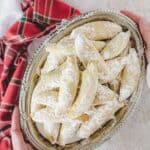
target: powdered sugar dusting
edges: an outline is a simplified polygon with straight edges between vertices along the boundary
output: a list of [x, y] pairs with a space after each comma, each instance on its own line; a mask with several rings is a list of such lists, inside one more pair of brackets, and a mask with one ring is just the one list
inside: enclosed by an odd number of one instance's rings
[[140, 74], [140, 63], [135, 49], [131, 48], [130, 51], [128, 45], [130, 41], [130, 31], [123, 32], [120, 25], [107, 21], [96, 21], [88, 23], [76, 28], [68, 35], [56, 43], [50, 44], [46, 49], [49, 54], [43, 67], [41, 70], [41, 75], [33, 91], [31, 102], [31, 116], [34, 122], [38, 124], [40, 123], [40, 128], [38, 128], [42, 135], [46, 138], [53, 144], [65, 145], [87, 138], [101, 127], [108, 121], [115, 118], [115, 112], [124, 106], [124, 102], [119, 101], [125, 100], [133, 93], [137, 86]]

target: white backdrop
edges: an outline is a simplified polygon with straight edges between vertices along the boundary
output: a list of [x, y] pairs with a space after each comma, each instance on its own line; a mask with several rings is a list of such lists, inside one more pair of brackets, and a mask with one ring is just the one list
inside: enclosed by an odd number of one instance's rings
[[[147, 88], [146, 83], [145, 85], [145, 89], [144, 89], [140, 104], [136, 110], [128, 120], [124, 126], [108, 141], [102, 145], [96, 150], [150, 150], [150, 96], [150, 89]], [[148, 0], [95, 0], [64, 0], [68, 3], [74, 6], [83, 12], [96, 9], [118, 9], [116, 10], [126, 9], [131, 10], [143, 16], [149, 20], [150, 20], [150, 1]], [[5, 31], [10, 25], [13, 22], [21, 16], [22, 14], [19, 3], [20, 0], [1, 0], [0, 19], [0, 36], [2, 36]], [[30, 50], [35, 48], [39, 42], [38, 43], [36, 39], [30, 46]]]

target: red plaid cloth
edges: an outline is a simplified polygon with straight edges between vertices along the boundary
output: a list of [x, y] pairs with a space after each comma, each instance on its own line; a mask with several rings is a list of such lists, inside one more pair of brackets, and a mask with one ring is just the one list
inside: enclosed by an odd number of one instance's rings
[[36, 38], [38, 38], [48, 33], [63, 19], [69, 19], [75, 16], [80, 14], [80, 12], [72, 7], [65, 4], [61, 1], [55, 0], [26, 0], [21, 4], [24, 14], [19, 21], [15, 22], [7, 31], [4, 35], [2, 39], [0, 39], [0, 150], [7, 150], [12, 149], [11, 142], [10, 128], [11, 126], [11, 117], [14, 106], [18, 103], [18, 98], [21, 82], [27, 62], [27, 46]]

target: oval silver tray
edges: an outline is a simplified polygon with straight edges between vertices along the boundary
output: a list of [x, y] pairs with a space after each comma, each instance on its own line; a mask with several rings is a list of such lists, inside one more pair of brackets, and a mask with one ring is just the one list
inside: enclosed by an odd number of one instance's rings
[[[20, 97], [19, 99], [20, 117], [21, 126], [25, 135], [29, 141], [36, 149], [41, 150], [56, 150], [65, 149], [63, 150], [72, 149], [79, 150], [83, 149], [87, 149], [92, 150], [100, 146], [100, 144], [107, 140], [125, 123], [127, 119], [131, 114], [131, 113], [135, 108], [140, 99], [143, 88], [144, 79], [145, 73], [145, 61], [143, 51], [144, 53], [144, 48], [142, 39], [137, 27], [135, 23], [127, 17], [120, 13], [108, 10], [105, 11], [98, 10], [89, 12], [75, 18], [69, 21], [63, 21], [61, 25], [56, 28], [40, 46], [34, 53], [32, 58], [28, 63], [24, 76], [21, 88]], [[128, 106], [120, 110], [116, 114], [117, 121], [115, 123], [112, 119], [104, 125], [102, 129], [100, 129], [93, 134], [90, 138], [71, 144], [64, 146], [66, 147], [61, 147], [57, 145], [52, 145], [45, 139], [40, 135], [35, 125], [30, 117], [30, 103], [32, 92], [38, 78], [39, 70], [46, 58], [47, 54], [45, 50], [46, 45], [50, 42], [57, 42], [63, 37], [71, 32], [73, 28], [92, 21], [96, 21], [97, 20], [109, 20], [117, 23], [121, 25], [125, 29], [131, 30], [132, 36], [133, 41], [134, 39], [136, 49], [137, 49], [141, 65], [142, 72], [138, 86], [136, 90], [130, 98]]]

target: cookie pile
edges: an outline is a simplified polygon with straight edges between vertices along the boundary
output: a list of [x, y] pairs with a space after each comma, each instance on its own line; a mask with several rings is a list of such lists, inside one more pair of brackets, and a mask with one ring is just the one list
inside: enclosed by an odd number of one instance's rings
[[115, 112], [124, 107], [125, 103], [136, 89], [139, 79], [141, 70], [140, 69], [140, 64], [138, 56], [132, 40], [130, 31], [124, 31], [120, 25], [109, 21], [97, 21], [93, 22], [87, 23], [72, 30], [70, 34], [66, 36], [56, 43], [50, 43], [46, 48], [48, 55], [43, 67], [41, 68], [40, 77], [33, 91], [31, 101], [31, 119], [35, 122], [40, 133], [53, 144], [64, 145], [68, 144], [87, 138], [95, 132], [111, 119], [115, 119]]

